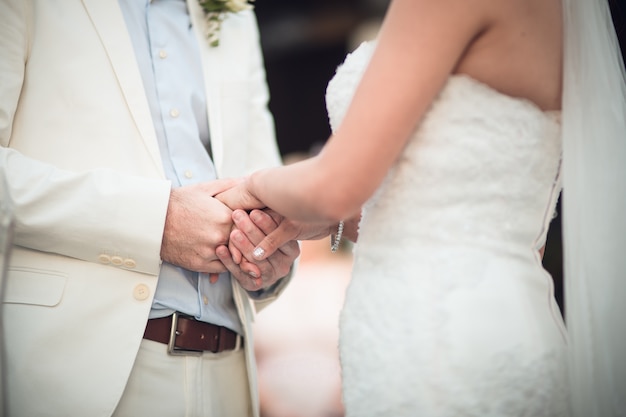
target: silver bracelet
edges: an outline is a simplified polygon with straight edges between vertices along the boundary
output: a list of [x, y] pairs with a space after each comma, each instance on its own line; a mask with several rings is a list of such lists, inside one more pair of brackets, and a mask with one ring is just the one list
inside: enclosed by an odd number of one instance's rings
[[344, 227], [344, 222], [343, 220], [339, 222], [338, 227], [337, 233], [333, 236], [332, 234], [331, 236], [331, 252], [335, 253], [338, 250], [342, 236]]

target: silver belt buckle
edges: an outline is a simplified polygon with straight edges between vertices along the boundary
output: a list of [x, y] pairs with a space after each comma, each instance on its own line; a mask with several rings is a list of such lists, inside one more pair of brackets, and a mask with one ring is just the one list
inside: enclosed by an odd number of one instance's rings
[[171, 327], [170, 336], [167, 349], [168, 354], [176, 356], [201, 356], [203, 353], [203, 351], [189, 350], [175, 347], [175, 345], [177, 334], [178, 336], [177, 327], [178, 319], [181, 314], [175, 311], [172, 316], [172, 320]]

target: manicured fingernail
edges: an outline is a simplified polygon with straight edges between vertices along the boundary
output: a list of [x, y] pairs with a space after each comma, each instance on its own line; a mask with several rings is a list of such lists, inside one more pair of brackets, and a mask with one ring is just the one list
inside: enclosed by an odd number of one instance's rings
[[253, 252], [253, 256], [258, 259], [261, 259], [265, 253], [265, 251], [260, 247], [256, 247]]
[[254, 272], [249, 272], [249, 275], [254, 278], [258, 278], [258, 275]]

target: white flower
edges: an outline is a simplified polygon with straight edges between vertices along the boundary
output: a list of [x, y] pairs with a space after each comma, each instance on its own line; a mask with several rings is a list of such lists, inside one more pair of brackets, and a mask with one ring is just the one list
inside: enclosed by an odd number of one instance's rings
[[221, 23], [226, 16], [226, 13], [237, 13], [241, 11], [252, 9], [253, 6], [246, 0], [198, 0], [205, 14], [207, 21], [207, 39], [210, 45], [215, 47], [219, 45], [219, 34], [221, 27]]
[[227, 2], [227, 8], [232, 12], [239, 12], [245, 10], [251, 9], [252, 5], [249, 4], [247, 0], [231, 0]]

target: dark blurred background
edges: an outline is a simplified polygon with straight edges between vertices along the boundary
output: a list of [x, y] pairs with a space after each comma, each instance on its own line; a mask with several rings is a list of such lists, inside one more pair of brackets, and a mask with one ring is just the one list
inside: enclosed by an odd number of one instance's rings
[[[374, 36], [376, 28], [388, 5], [389, 0], [257, 0], [255, 7], [259, 22], [271, 96], [270, 107], [275, 117], [278, 141], [281, 152], [284, 156], [294, 153], [312, 153], [322, 145], [330, 134], [324, 98], [327, 84], [347, 53], [356, 47], [359, 42]], [[551, 226], [543, 265], [553, 275], [557, 299], [563, 308], [562, 287], [562, 259], [560, 215], [557, 215]], [[608, 0], [624, 56], [626, 32], [626, 7], [623, 0]]]
[[330, 133], [324, 98], [327, 84], [351, 47], [359, 32], [371, 22], [378, 22], [386, 10], [388, 0], [297, 0], [257, 0], [254, 6], [258, 17], [271, 97], [270, 107], [276, 119], [277, 137], [281, 152], [285, 155], [294, 152], [308, 152], [328, 138]]

